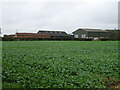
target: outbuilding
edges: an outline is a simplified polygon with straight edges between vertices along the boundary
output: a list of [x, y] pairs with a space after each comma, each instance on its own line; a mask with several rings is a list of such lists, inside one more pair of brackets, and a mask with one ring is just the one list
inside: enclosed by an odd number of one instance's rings
[[74, 37], [77, 38], [90, 39], [109, 39], [109, 34], [111, 34], [107, 31], [99, 29], [77, 29], [76, 31], [72, 32]]
[[17, 33], [13, 35], [4, 35], [4, 37], [19, 38], [50, 38], [50, 35], [42, 33]]
[[43, 30], [39, 30], [38, 33], [41, 33], [50, 35], [50, 37], [70, 37], [70, 35], [69, 35], [64, 31], [55, 31]]

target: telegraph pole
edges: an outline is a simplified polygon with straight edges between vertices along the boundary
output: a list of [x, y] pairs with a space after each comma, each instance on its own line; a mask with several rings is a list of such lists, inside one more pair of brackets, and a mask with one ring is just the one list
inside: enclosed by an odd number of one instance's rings
[[18, 33], [18, 29], [17, 28], [16, 33]]
[[[1, 26], [0, 29], [0, 41], [2, 41], [2, 37]], [[1, 43], [0, 42], [0, 44], [1, 44]]]
[[0, 36], [2, 34], [1, 31], [1, 26], [0, 29]]
[[0, 26], [0, 38], [2, 34], [1, 28]]

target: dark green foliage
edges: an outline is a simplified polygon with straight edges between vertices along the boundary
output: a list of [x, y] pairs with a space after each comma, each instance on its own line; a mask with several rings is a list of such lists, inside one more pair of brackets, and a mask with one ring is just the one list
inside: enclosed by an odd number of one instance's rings
[[120, 40], [120, 30], [114, 29], [116, 30], [105, 30], [108, 31], [110, 33], [109, 38], [110, 36], [110, 40]]
[[3, 43], [3, 73], [2, 71], [3, 77], [3, 88], [105, 88], [107, 84], [112, 83], [113, 83], [119, 80], [118, 77], [118, 51], [117, 42], [109, 41], [92, 41], [88, 42], [84, 41], [78, 42], [80, 41], [32, 41], [34, 42], [28, 41], [29, 42], [21, 41], [22, 42], [16, 41], [12, 42], [8, 41], [4, 42]]
[[[12, 38], [8, 37], [4, 37], [3, 36], [2, 41], [84, 41], [85, 39], [76, 38], [70, 37], [59, 37], [45, 38]], [[91, 41], [93, 39], [87, 39], [87, 41]]]
[[[59, 37], [45, 38], [12, 38], [8, 37], [4, 37], [3, 36], [2, 41], [92, 41], [94, 39], [87, 39], [81, 38], [67, 37]], [[114, 40], [112, 39], [101, 39], [101, 41]]]

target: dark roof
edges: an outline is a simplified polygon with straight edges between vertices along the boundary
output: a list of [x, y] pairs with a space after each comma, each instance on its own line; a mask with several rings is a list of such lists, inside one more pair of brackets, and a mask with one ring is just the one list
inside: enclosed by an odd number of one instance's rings
[[[81, 30], [83, 30], [89, 32], [109, 32], [104, 30], [98, 29], [80, 29], [76, 30], [76, 31]], [[75, 31], [74, 31], [74, 32], [75, 32]]]
[[10, 35], [4, 35], [4, 37], [14, 37], [16, 35], [12, 34]]
[[17, 36], [26, 35], [39, 35], [37, 36], [42, 35], [46, 35], [48, 34], [38, 33], [16, 33]]
[[51, 36], [57, 36], [55, 37], [60, 36], [68, 36], [68, 34], [64, 31], [40, 31], [42, 30], [38, 31], [38, 33], [45, 33], [50, 35]]
[[33, 38], [31, 37], [35, 38], [33, 37], [38, 38], [50, 37], [50, 35], [43, 33], [16, 33], [16, 37], [21, 37], [19, 38], [23, 37], [27, 37], [25, 38], [29, 37]]

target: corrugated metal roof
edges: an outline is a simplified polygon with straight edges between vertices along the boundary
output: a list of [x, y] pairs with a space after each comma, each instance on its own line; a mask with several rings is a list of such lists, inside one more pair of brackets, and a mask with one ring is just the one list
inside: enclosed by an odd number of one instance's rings
[[77, 29], [80, 30], [84, 30], [88, 32], [107, 32], [107, 31], [99, 29]]
[[42, 33], [16, 33], [16, 37], [21, 37], [19, 38], [24, 37], [28, 38], [26, 37], [30, 38], [29, 37], [33, 38], [31, 37], [35, 38], [39, 38], [50, 37], [50, 35]]
[[38, 31], [38, 33], [42, 33], [49, 34], [51, 36], [57, 36], [55, 37], [60, 36], [68, 36], [68, 34], [66, 32], [62, 31], [40, 31], [42, 30]]
[[16, 33], [16, 35], [47, 35], [49, 34], [39, 33]]

